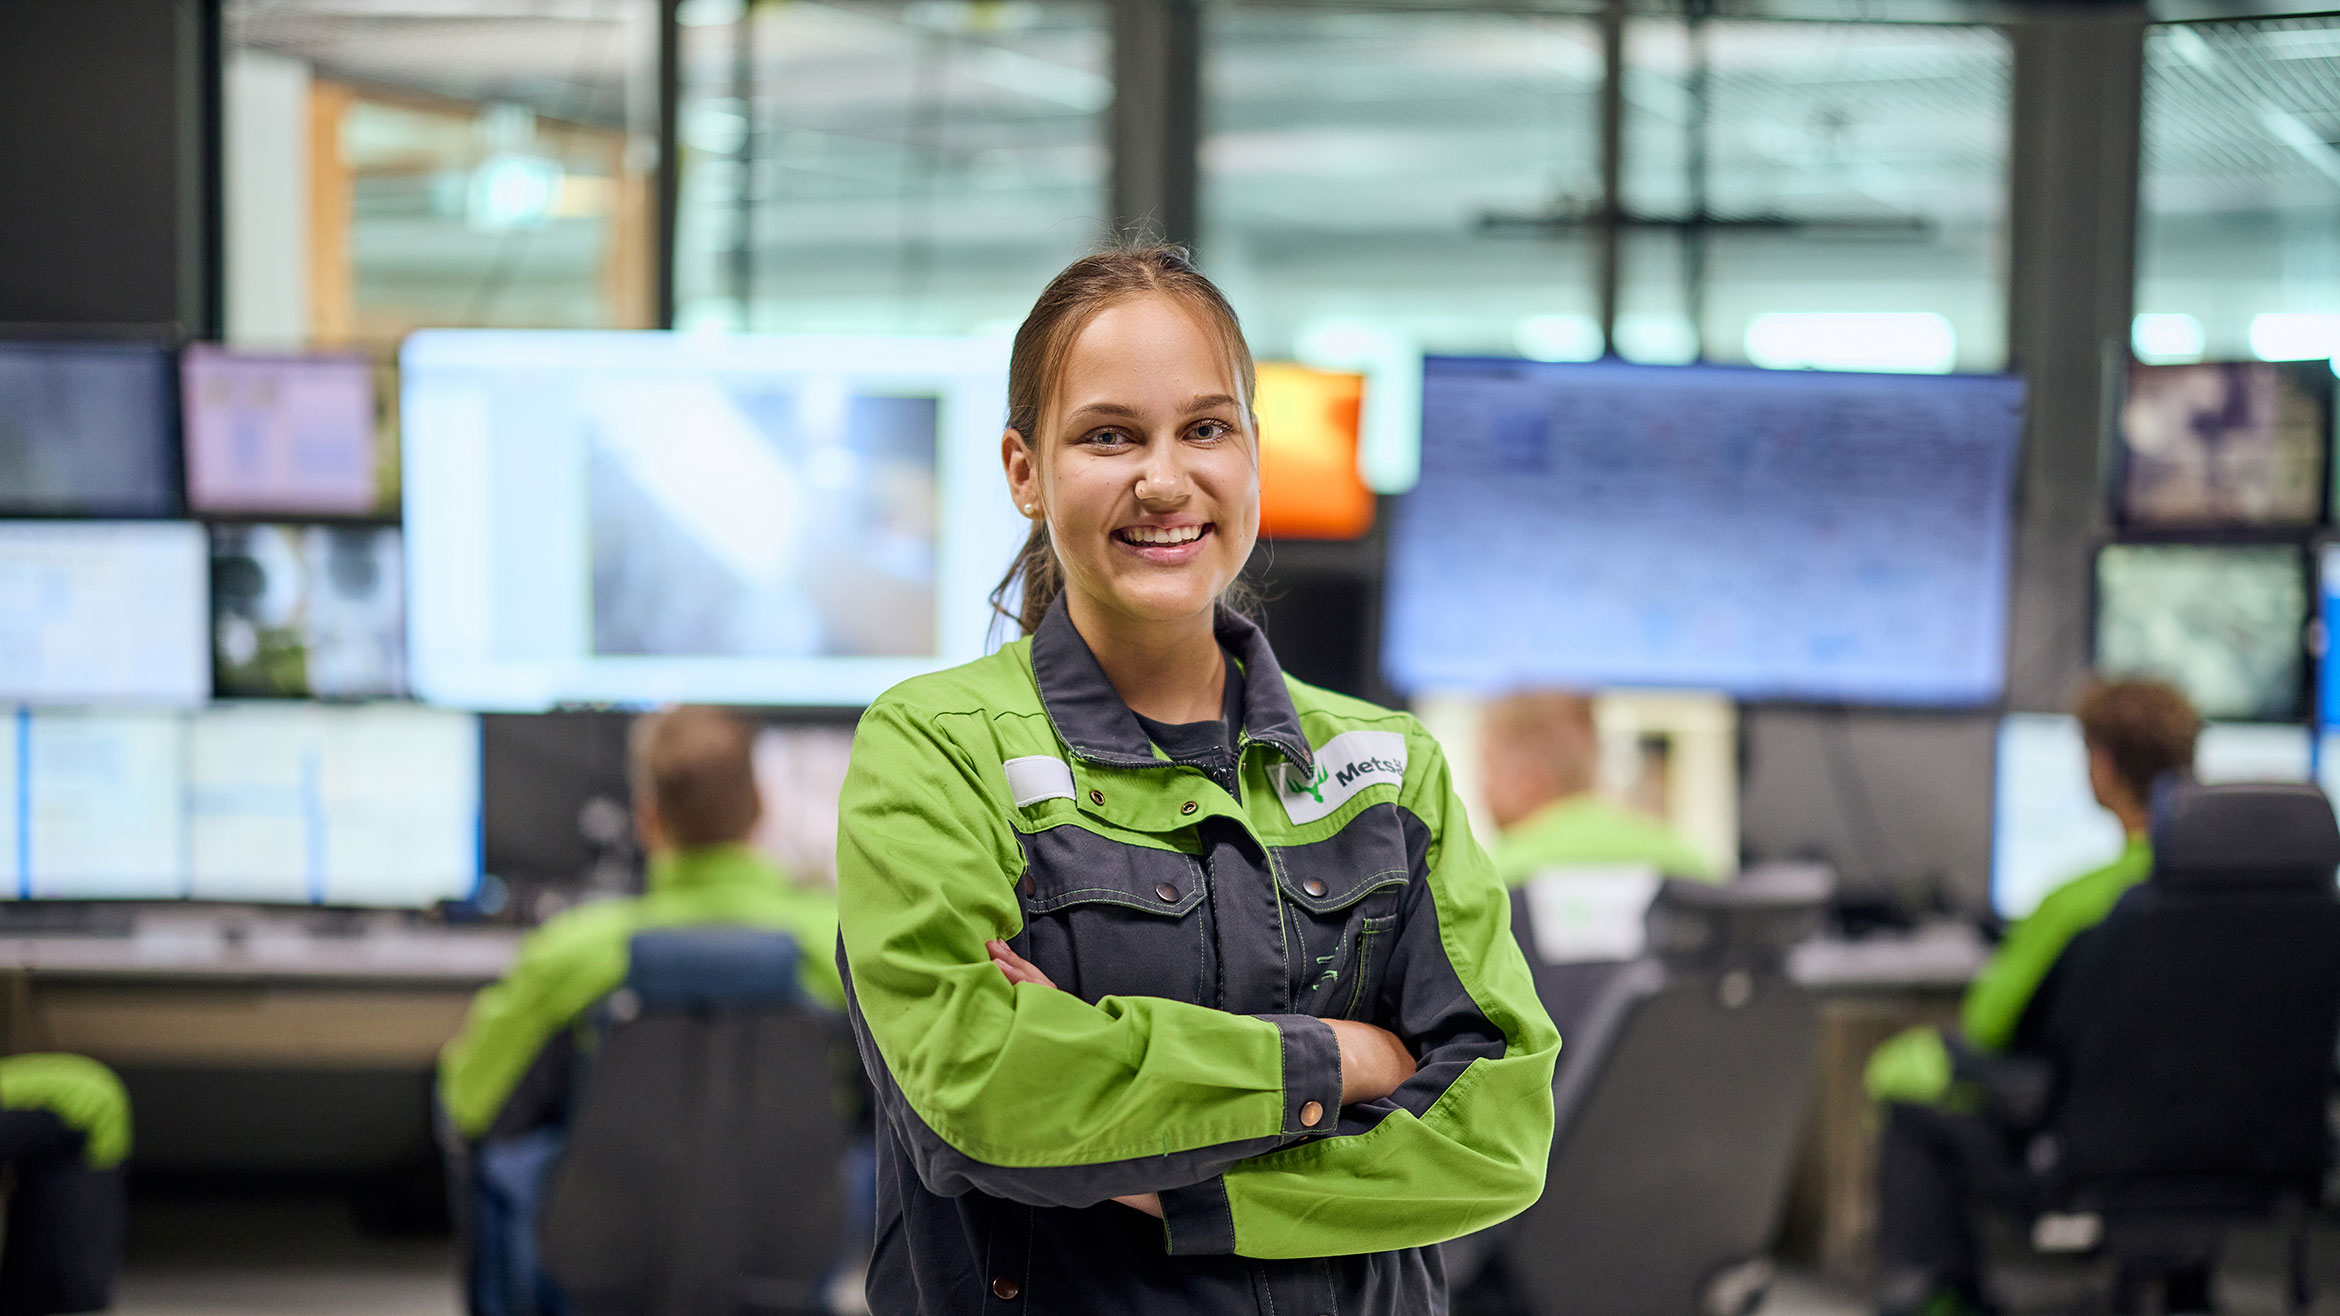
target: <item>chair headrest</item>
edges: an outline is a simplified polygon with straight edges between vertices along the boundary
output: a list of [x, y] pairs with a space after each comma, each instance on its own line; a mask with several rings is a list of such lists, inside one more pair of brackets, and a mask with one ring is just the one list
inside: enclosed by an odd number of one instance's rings
[[641, 932], [631, 938], [629, 970], [625, 986], [645, 1009], [745, 1007], [786, 1004], [801, 999], [796, 969], [799, 951], [793, 939], [784, 933], [746, 927], [678, 927]]
[[1816, 933], [1835, 886], [1835, 873], [1824, 865], [1774, 864], [1745, 870], [1728, 883], [1719, 885], [1679, 880], [1664, 881], [1647, 915], [1648, 951], [1668, 964], [1686, 968], [1744, 965], [1777, 966], [1791, 948]]
[[2171, 886], [2332, 886], [2340, 863], [2340, 829], [2329, 800], [2319, 788], [2301, 784], [2175, 784], [2158, 795], [2153, 819], [2154, 881]]

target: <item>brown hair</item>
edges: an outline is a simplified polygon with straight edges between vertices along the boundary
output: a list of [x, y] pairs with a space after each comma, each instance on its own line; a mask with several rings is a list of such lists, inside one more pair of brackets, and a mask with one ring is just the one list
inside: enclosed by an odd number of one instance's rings
[[[1140, 294], [1161, 293], [1180, 298], [1205, 315], [1236, 365], [1245, 412], [1251, 412], [1257, 371], [1234, 309], [1218, 288], [1195, 267], [1185, 247], [1160, 244], [1127, 244], [1110, 247], [1074, 262], [1050, 281], [1015, 334], [1009, 367], [1007, 422], [1037, 459], [1037, 430], [1046, 404], [1056, 391], [1073, 339], [1101, 310]], [[1062, 575], [1045, 520], [1036, 520], [1026, 542], [989, 598], [994, 611], [1017, 622], [1025, 635], [1034, 632], [1062, 589]], [[1231, 605], [1246, 609], [1250, 598], [1239, 583], [1228, 590]], [[1021, 584], [1019, 611], [1009, 614], [1004, 600]]]
[[2202, 720], [2185, 695], [2164, 681], [2128, 679], [2093, 683], [2081, 695], [2074, 708], [2086, 745], [2108, 756], [2113, 770], [2139, 803], [2151, 802], [2154, 784], [2167, 772], [2192, 770]]
[[1599, 742], [1592, 698], [1582, 694], [1560, 691], [1521, 691], [1500, 698], [1486, 707], [1480, 736], [1492, 745], [1530, 757], [1550, 773], [1554, 787], [1567, 796], [1592, 791], [1598, 780]]
[[746, 841], [760, 817], [761, 805], [753, 768], [753, 728], [727, 711], [700, 705], [686, 705], [638, 717], [629, 733], [629, 768], [636, 799], [652, 804], [668, 841], [675, 847], [685, 849]]

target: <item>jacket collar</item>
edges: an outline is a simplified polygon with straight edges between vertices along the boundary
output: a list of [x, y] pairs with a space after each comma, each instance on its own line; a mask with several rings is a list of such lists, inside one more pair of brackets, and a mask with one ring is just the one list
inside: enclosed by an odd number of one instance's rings
[[[1066, 601], [1060, 593], [1031, 639], [1031, 661], [1041, 700], [1056, 733], [1076, 755], [1091, 762], [1124, 767], [1164, 766], [1130, 708], [1124, 703], [1070, 619]], [[1245, 700], [1245, 731], [1251, 739], [1272, 745], [1303, 772], [1313, 771], [1313, 758], [1279, 665], [1259, 627], [1248, 619], [1221, 606], [1215, 616], [1216, 639], [1241, 668]]]
[[662, 852], [652, 857], [646, 873], [645, 889], [653, 893], [735, 887], [777, 889], [785, 885], [785, 878], [776, 866], [745, 844], [720, 844]]

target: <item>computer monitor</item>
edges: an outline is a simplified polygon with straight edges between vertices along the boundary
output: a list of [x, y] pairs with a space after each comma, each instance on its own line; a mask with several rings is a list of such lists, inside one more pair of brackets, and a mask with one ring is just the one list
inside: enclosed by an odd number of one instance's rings
[[994, 628], [987, 596], [1027, 533], [1007, 494], [998, 458], [1004, 405], [1005, 345], [978, 340], [433, 330], [409, 336], [404, 348], [402, 413], [413, 687], [429, 701], [460, 707], [531, 712], [566, 702], [642, 705], [684, 699], [748, 705], [855, 705], [907, 677], [981, 655]]
[[2316, 677], [2316, 700], [2317, 722], [2323, 728], [2340, 730], [2340, 645], [2334, 642], [2340, 635], [2340, 539], [2319, 545], [2315, 553], [2317, 584], [2317, 611], [2321, 625]]
[[186, 895], [186, 835], [182, 818], [184, 716], [165, 710], [131, 711], [38, 710], [21, 707], [0, 712], [0, 898], [49, 900], [170, 899]]
[[0, 521], [0, 703], [197, 703], [210, 696], [211, 680], [204, 617], [207, 593], [204, 529], [191, 523]]
[[351, 525], [222, 524], [211, 529], [212, 641], [218, 694], [233, 697], [394, 697], [406, 694], [404, 561], [400, 533], [396, 527]]
[[1272, 539], [1355, 539], [1370, 529], [1375, 513], [1375, 497], [1360, 473], [1358, 458], [1365, 377], [1358, 374], [1323, 371], [1288, 363], [1266, 362], [1258, 364], [1255, 408], [1260, 432], [1261, 537]]
[[1422, 480], [1393, 513], [1384, 634], [1384, 672], [1401, 691], [1494, 691], [1529, 685], [1705, 688], [1744, 698], [1964, 707], [1994, 700], [2003, 684], [2013, 485], [2024, 395], [2020, 381], [2001, 377], [1844, 374], [1431, 357], [1424, 366]]
[[186, 478], [191, 509], [205, 515], [360, 516], [384, 510], [383, 451], [379, 441], [374, 366], [358, 355], [265, 355], [230, 351], [217, 345], [199, 344], [187, 348], [181, 359]]
[[477, 720], [467, 714], [395, 704], [347, 706], [262, 703], [217, 705], [193, 716], [188, 730], [186, 812], [189, 859], [187, 894], [200, 900], [416, 908], [472, 895], [480, 876], [481, 820], [480, 740]]
[[2103, 548], [2096, 563], [2095, 667], [2106, 676], [2140, 676], [2168, 680], [2183, 691], [2207, 719], [2279, 721], [2302, 718], [2306, 708], [2305, 635], [2309, 617], [2308, 587], [2301, 550], [2286, 545], [2120, 544]]
[[763, 807], [753, 844], [780, 865], [796, 882], [835, 885], [838, 801], [851, 756], [852, 728], [848, 725], [797, 725], [761, 727], [754, 744], [754, 768]]
[[2333, 373], [2322, 361], [2132, 365], [2120, 419], [2121, 459], [2119, 502], [2124, 522], [2159, 527], [2312, 525], [2321, 517], [2325, 488], [2325, 469], [2332, 428]]
[[175, 401], [169, 352], [159, 346], [147, 344], [0, 340], [0, 515], [63, 516], [170, 516], [178, 510], [178, 475], [174, 439]]
[[[2001, 721], [1997, 747], [1992, 868], [1992, 905], [2003, 918], [2021, 918], [2054, 888], [2115, 858], [2126, 844], [2119, 822], [2095, 801], [2090, 784], [2087, 752], [2077, 719], [2064, 714], [2012, 714]], [[2297, 724], [2212, 723], [2205, 725], [2196, 746], [2195, 775], [2206, 783], [2311, 780], [2310, 730]]]

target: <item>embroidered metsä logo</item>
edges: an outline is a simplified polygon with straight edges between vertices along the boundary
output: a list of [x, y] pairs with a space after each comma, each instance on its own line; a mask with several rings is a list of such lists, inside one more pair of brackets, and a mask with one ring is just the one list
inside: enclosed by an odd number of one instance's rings
[[1306, 823], [1325, 817], [1362, 790], [1375, 785], [1402, 786], [1408, 761], [1406, 740], [1400, 733], [1362, 730], [1341, 733], [1314, 751], [1314, 770], [1305, 774], [1294, 767], [1286, 770], [1282, 802], [1293, 823]]

